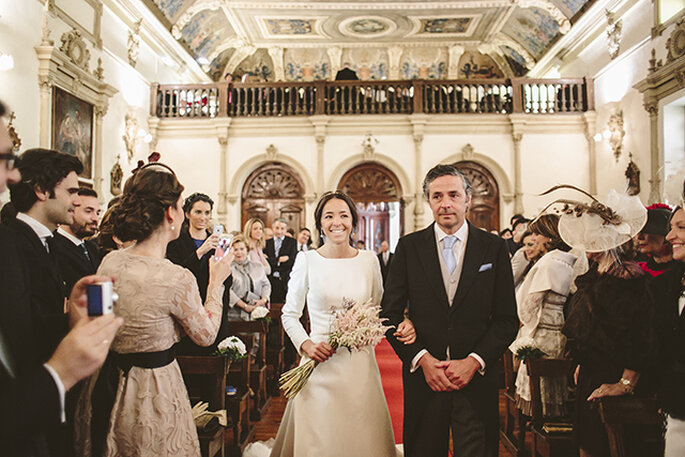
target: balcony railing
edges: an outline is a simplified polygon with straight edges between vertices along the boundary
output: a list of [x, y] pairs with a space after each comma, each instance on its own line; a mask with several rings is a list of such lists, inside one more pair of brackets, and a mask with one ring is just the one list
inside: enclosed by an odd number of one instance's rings
[[513, 113], [546, 114], [577, 113], [595, 109], [592, 79], [532, 79], [518, 78], [514, 79], [377, 81], [336, 81], [253, 83], [225, 83], [186, 85], [152, 85], [150, 115], [165, 118], [251, 117], [368, 114], [410, 114], [415, 113], [438, 114], [506, 114]]

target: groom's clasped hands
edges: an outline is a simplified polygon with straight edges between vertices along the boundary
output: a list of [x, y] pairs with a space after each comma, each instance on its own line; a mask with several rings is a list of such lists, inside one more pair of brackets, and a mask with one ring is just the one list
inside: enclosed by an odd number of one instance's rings
[[426, 381], [429, 386], [433, 391], [440, 392], [459, 390], [469, 384], [473, 377], [480, 367], [479, 362], [474, 358], [470, 356], [464, 359], [443, 361], [437, 359], [428, 353], [426, 353], [420, 359], [418, 363], [422, 370]]

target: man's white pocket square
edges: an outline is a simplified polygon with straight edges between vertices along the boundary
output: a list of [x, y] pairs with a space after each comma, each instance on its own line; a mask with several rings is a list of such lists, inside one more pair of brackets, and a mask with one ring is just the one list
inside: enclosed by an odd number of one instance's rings
[[479, 269], [479, 272], [487, 271], [492, 269], [492, 263], [485, 263], [487, 264], [482, 264]]

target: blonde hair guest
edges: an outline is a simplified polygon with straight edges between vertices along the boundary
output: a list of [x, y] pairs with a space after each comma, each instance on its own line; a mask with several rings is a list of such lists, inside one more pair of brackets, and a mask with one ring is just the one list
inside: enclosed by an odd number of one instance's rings
[[244, 224], [243, 233], [248, 250], [248, 255], [249, 259], [260, 264], [264, 267], [264, 271], [267, 276], [271, 274], [271, 269], [266, 256], [263, 252], [266, 244], [266, 240], [264, 235], [265, 229], [265, 224], [260, 218], [251, 218]]

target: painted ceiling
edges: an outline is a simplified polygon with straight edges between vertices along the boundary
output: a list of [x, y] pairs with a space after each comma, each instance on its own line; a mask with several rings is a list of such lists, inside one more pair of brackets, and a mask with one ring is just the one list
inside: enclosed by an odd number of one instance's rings
[[[331, 71], [346, 62], [372, 79], [387, 78], [392, 55], [399, 64], [399, 78], [419, 77], [446, 78], [450, 57], [458, 46], [459, 73], [478, 77], [522, 76], [540, 59], [559, 36], [567, 32], [591, 0], [461, 0], [447, 1], [349, 0], [345, 1], [295, 0], [242, 1], [238, 0], [144, 0], [146, 4], [165, 24], [214, 80], [220, 80], [226, 72], [244, 71], [268, 80], [275, 80], [276, 76], [289, 80], [331, 78]], [[358, 59], [356, 50], [366, 50], [375, 57], [367, 64]], [[415, 60], [422, 49], [433, 58]], [[274, 71], [274, 65], [282, 68], [280, 73]], [[304, 54], [315, 57], [302, 60]]]

